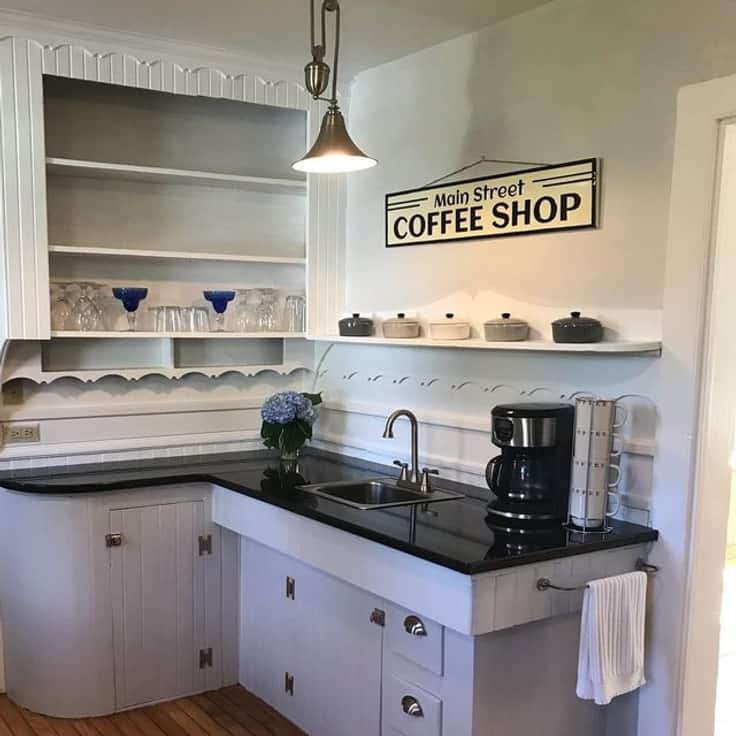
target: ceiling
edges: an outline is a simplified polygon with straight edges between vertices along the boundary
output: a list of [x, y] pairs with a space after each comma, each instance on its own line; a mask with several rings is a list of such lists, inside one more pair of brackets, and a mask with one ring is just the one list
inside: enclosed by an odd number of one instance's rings
[[[161, 0], [24, 0], [0, 0], [3, 8], [69, 21], [91, 24], [111, 29], [144, 34], [207, 46], [244, 52], [247, 56], [271, 63], [304, 66], [308, 52], [307, 31], [309, 0]], [[358, 72], [545, 4], [548, 0], [341, 0], [343, 32], [343, 49], [341, 62], [346, 78]]]

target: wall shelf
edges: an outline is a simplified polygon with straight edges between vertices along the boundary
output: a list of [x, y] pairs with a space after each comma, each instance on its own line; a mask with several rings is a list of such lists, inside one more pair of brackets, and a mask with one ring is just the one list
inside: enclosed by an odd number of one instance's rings
[[661, 354], [662, 345], [661, 341], [616, 341], [585, 344], [563, 344], [540, 340], [532, 340], [520, 342], [488, 342], [478, 339], [450, 341], [435, 340], [428, 338], [404, 339], [393, 339], [380, 336], [368, 337], [350, 337], [330, 335], [312, 335], [310, 339], [336, 343], [348, 343], [372, 345], [384, 345], [457, 349], [491, 350], [509, 352], [530, 352], [621, 355], [642, 354]]
[[285, 193], [306, 193], [307, 185], [305, 180], [235, 175], [210, 172], [124, 164], [53, 157], [47, 157], [47, 174], [56, 175], [112, 179], [120, 179], [168, 184], [183, 184], [248, 189], [266, 192]]
[[149, 250], [125, 248], [92, 247], [64, 245], [49, 245], [49, 252], [53, 254], [70, 255], [136, 258], [158, 260], [194, 260], [220, 262], [253, 263], [276, 264], [302, 266], [306, 264], [306, 258], [248, 255], [162, 250]]
[[140, 331], [136, 332], [121, 331], [101, 332], [64, 330], [51, 332], [52, 339], [60, 338], [109, 339], [119, 338], [150, 339], [254, 339], [262, 340], [267, 339], [302, 339], [306, 337], [305, 333], [285, 332], [252, 332], [248, 333], [238, 332], [147, 332]]

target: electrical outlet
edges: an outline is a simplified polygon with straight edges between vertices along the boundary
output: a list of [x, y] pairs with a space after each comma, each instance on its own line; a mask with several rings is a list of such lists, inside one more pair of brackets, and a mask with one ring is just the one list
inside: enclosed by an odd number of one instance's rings
[[13, 443], [34, 443], [40, 441], [40, 424], [34, 424], [23, 425], [15, 424], [5, 424], [3, 428], [3, 435], [4, 443], [8, 444]]

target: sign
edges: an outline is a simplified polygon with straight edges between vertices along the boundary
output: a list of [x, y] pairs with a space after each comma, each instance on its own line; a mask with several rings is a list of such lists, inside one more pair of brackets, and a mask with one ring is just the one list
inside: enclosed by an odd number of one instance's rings
[[386, 247], [394, 247], [505, 236], [539, 232], [548, 232], [596, 227], [598, 218], [598, 180], [600, 163], [597, 158], [584, 160], [422, 188], [386, 195]]

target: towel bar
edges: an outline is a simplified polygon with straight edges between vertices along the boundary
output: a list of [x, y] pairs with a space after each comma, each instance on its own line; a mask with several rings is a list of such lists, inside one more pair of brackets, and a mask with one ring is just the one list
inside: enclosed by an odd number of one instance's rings
[[[586, 589], [588, 585], [584, 585], [571, 587], [557, 586], [553, 584], [548, 578], [541, 578], [537, 580], [536, 587], [538, 591], [554, 590], [561, 591], [578, 591]], [[659, 568], [646, 562], [646, 561], [640, 558], [636, 563], [636, 570], [652, 574], [658, 572]]]

